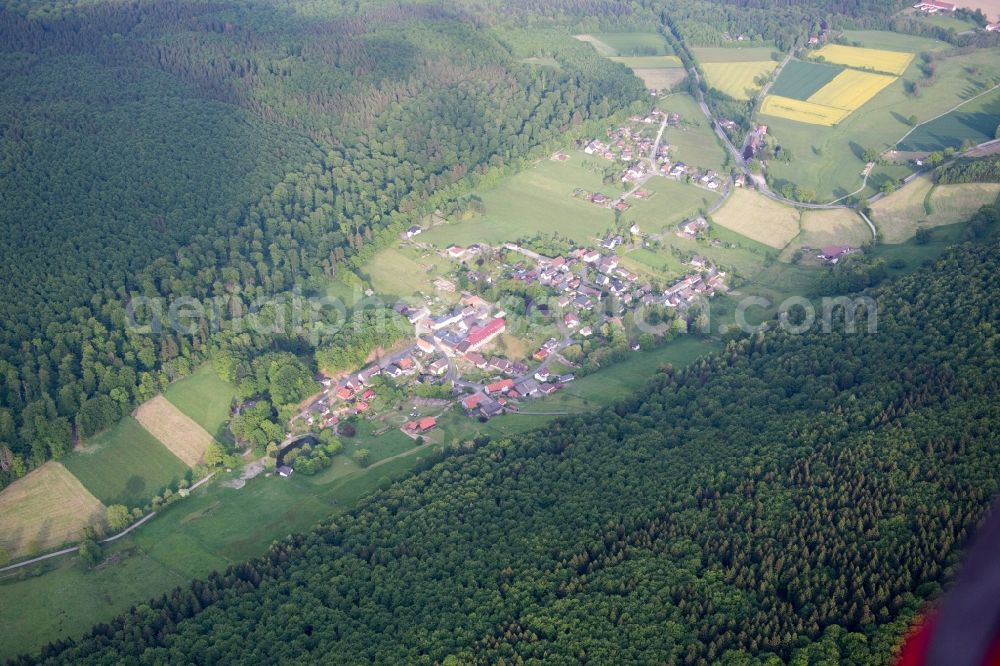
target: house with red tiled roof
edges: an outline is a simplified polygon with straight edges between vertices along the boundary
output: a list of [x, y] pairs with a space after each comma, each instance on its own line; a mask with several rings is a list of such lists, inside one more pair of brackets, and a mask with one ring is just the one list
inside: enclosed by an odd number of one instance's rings
[[485, 388], [486, 394], [507, 393], [514, 385], [513, 380], [508, 378], [487, 385]]
[[404, 425], [404, 429], [412, 433], [424, 433], [436, 427], [437, 422], [435, 417], [425, 417], [418, 420], [408, 422]]
[[471, 411], [475, 409], [486, 397], [483, 393], [475, 393], [463, 399], [461, 403], [464, 409]]
[[469, 351], [475, 351], [484, 346], [506, 330], [505, 320], [500, 317], [496, 317], [483, 326], [478, 326], [471, 329], [466, 339]]
[[354, 391], [350, 388], [344, 386], [337, 389], [335, 393], [336, 397], [343, 400], [349, 400], [354, 395]]

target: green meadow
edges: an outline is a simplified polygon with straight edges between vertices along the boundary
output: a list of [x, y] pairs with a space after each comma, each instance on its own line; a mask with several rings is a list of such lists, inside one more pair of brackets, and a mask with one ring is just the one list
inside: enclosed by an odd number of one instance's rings
[[845, 69], [843, 66], [793, 59], [785, 66], [769, 91], [770, 94], [801, 100], [805, 100], [835, 78], [839, 73]]
[[131, 416], [123, 419], [110, 429], [85, 441], [82, 446], [60, 461], [89, 491], [106, 505], [123, 504], [129, 507], [142, 506], [166, 487], [185, 477], [190, 470], [187, 466], [149, 433]]
[[679, 113], [682, 125], [678, 128], [668, 127], [664, 134], [664, 139], [671, 147], [671, 156], [674, 161], [680, 161], [698, 167], [724, 172], [727, 155], [694, 98], [687, 94], [675, 94], [662, 98], [658, 103], [658, 107], [665, 112]]
[[176, 407], [217, 439], [223, 440], [227, 437], [225, 427], [230, 415], [231, 402], [235, 396], [235, 388], [220, 378], [209, 364], [205, 364], [191, 375], [173, 383], [164, 391], [165, 397]]

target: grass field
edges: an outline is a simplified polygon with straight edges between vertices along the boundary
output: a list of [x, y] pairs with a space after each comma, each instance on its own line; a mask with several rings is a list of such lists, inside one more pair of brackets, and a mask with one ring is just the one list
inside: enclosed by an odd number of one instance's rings
[[142, 506], [165, 487], [184, 477], [188, 469], [184, 463], [131, 417], [126, 417], [110, 429], [86, 441], [84, 446], [79, 448], [63, 460], [65, 466], [94, 495], [106, 504], [123, 504], [130, 507]]
[[850, 209], [831, 209], [829, 210], [806, 210], [801, 213], [800, 224], [801, 232], [785, 249], [779, 258], [783, 261], [789, 261], [797, 250], [806, 247], [817, 249], [832, 245], [849, 245], [853, 247], [859, 247], [873, 238], [869, 228], [855, 211]]
[[662, 55], [658, 56], [614, 56], [609, 58], [613, 61], [621, 63], [633, 69], [650, 68], [654, 68], [683, 69], [682, 63], [678, 57], [674, 55]]
[[231, 402], [235, 396], [235, 388], [220, 378], [209, 364], [205, 364], [191, 375], [169, 385], [164, 394], [165, 398], [217, 439], [221, 440], [226, 437], [225, 425], [229, 419]]
[[[938, 59], [938, 79], [931, 85], [923, 85], [918, 98], [906, 93], [903, 81], [918, 79], [917, 65], [912, 63], [906, 75], [889, 86], [835, 127], [808, 124], [773, 116], [765, 116], [771, 136], [795, 157], [790, 162], [772, 161], [768, 167], [769, 176], [776, 187], [787, 181], [814, 190], [821, 201], [831, 201], [856, 190], [862, 185], [863, 151], [867, 148], [882, 150], [890, 148], [912, 128], [906, 121], [911, 114], [923, 122], [944, 112], [983, 89], [985, 84], [1000, 75], [1000, 49], [994, 48]], [[868, 40], [873, 35], [872, 46], [903, 48], [916, 52], [943, 43], [894, 33], [864, 32], [848, 38]], [[890, 177], [896, 178], [909, 174], [907, 167], [884, 169], [880, 167], [873, 173], [863, 194], [870, 197]], [[975, 101], [958, 111], [966, 111]]]
[[792, 59], [783, 69], [771, 88], [770, 93], [778, 96], [801, 100], [806, 100], [837, 76], [844, 68], [840, 66]]
[[869, 48], [863, 48], [834, 44], [827, 44], [813, 54], [813, 58], [823, 58], [827, 62], [863, 69], [869, 69], [899, 76], [903, 74], [914, 57], [912, 52], [897, 51]]
[[200, 461], [205, 451], [213, 440], [212, 435], [176, 407], [163, 396], [157, 396], [138, 407], [135, 412], [135, 419], [152, 435], [188, 466], [192, 467]]
[[601, 33], [590, 36], [614, 52], [610, 55], [622, 56], [633, 55], [650, 55], [655, 49], [655, 55], [671, 55], [672, 51], [667, 43], [660, 34], [653, 32], [622, 32], [618, 33]]
[[1000, 88], [916, 129], [898, 146], [901, 151], [930, 151], [939, 150], [949, 147], [958, 148], [966, 139], [976, 144], [993, 139], [997, 127], [1000, 123]]
[[[379, 251], [365, 266], [363, 275], [369, 282], [376, 293], [388, 297], [397, 297], [409, 296], [419, 292], [430, 294], [436, 292], [433, 283], [434, 278], [443, 274], [450, 266], [449, 262], [441, 257], [428, 252], [424, 253], [403, 249], [389, 247]], [[424, 239], [426, 234], [419, 238]]]
[[783, 205], [755, 192], [744, 189], [735, 189], [728, 201], [711, 217], [714, 223], [773, 248], [780, 249], [784, 247], [799, 234], [799, 215], [796, 209]]
[[52, 549], [70, 541], [76, 541], [84, 527], [103, 521], [105, 517], [105, 506], [85, 488], [76, 477], [58, 462], [50, 461], [11, 484], [0, 493], [0, 547], [12, 557], [16, 558]]
[[922, 37], [888, 31], [870, 30], [847, 30], [843, 32], [843, 37], [851, 42], [857, 42], [866, 48], [914, 53], [918, 53], [922, 51], [938, 51], [953, 48], [948, 43], [929, 37]]
[[852, 112], [859, 108], [886, 87], [895, 81], [897, 77], [847, 69], [838, 74], [834, 79], [808, 98], [808, 102], [848, 110]]
[[852, 111], [817, 104], [805, 101], [768, 94], [764, 99], [760, 108], [760, 114], [813, 125], [832, 126], [837, 125], [849, 116]]
[[[921, 176], [892, 194], [872, 204], [872, 218], [879, 229], [882, 241], [890, 244], [901, 243], [913, 237], [918, 229], [954, 224], [966, 221], [980, 206], [995, 203], [1000, 192], [1000, 183], [978, 183], [935, 186], [928, 176]], [[931, 214], [927, 213], [924, 205], [925, 199], [931, 207]]]
[[706, 169], [713, 169], [720, 172], [725, 171], [726, 153], [694, 99], [689, 94], [675, 94], [662, 98], [657, 105], [662, 111], [678, 113], [681, 117], [681, 128], [667, 128], [663, 138], [671, 147], [671, 156], [674, 161], [682, 161]]
[[642, 68], [637, 68], [632, 70], [636, 76], [642, 80], [647, 89], [657, 90], [670, 89], [685, 78], [687, 74], [685, 69], [671, 68], [648, 69]]
[[[600, 174], [583, 166], [584, 161], [603, 168], [605, 161], [573, 152], [567, 162], [543, 160], [522, 172], [504, 180], [494, 188], [480, 193], [486, 212], [472, 219], [439, 226], [422, 234], [419, 240], [442, 248], [454, 244], [465, 246], [479, 242], [496, 244], [542, 233], [558, 233], [586, 245], [613, 226], [615, 217], [612, 211], [573, 197], [572, 192], [577, 187], [618, 196], [622, 191], [620, 185], [603, 185]], [[622, 215], [623, 220], [637, 222], [641, 227], [652, 231], [690, 215], [715, 200], [718, 195], [693, 186], [654, 176], [642, 187], [654, 195], [646, 200], [629, 199], [633, 207]], [[411, 292], [418, 280], [401, 268], [402, 262], [382, 258], [384, 250], [374, 260], [385, 262], [384, 270], [376, 265], [369, 270], [377, 291], [397, 294], [405, 286], [390, 281], [406, 282]], [[670, 144], [678, 143], [678, 153], [695, 152], [705, 144], [704, 131], [701, 127], [671, 132]], [[711, 147], [721, 152], [710, 135]], [[711, 163], [708, 168], [722, 168]]]
[[753, 61], [721, 63], [711, 62], [702, 65], [708, 84], [715, 88], [736, 99], [745, 100], [750, 99], [762, 86], [756, 81], [759, 77], [768, 75], [776, 68], [777, 63], [771, 60], [764, 61]]
[[759, 62], [773, 60], [772, 55], [776, 49], [765, 47], [693, 47], [691, 50], [700, 64], [712, 63]]

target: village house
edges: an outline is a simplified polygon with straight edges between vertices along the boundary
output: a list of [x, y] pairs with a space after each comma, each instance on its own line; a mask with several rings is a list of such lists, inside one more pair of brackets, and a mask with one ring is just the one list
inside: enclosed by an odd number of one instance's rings
[[406, 230], [406, 234], [407, 238], [412, 238], [422, 233], [422, 227], [415, 225]]
[[404, 424], [404, 429], [411, 434], [420, 434], [428, 432], [437, 426], [437, 422], [435, 417], [425, 417], [418, 420], [410, 421]]
[[487, 362], [484, 356], [476, 352], [467, 352], [464, 356], [465, 360], [477, 368], [484, 369], [487, 367]]
[[574, 313], [571, 312], [564, 315], [564, 324], [567, 328], [571, 329], [576, 328], [580, 324], [580, 320], [578, 316]]
[[447, 254], [449, 258], [454, 259], [459, 259], [465, 255], [467, 249], [457, 246], [450, 246], [447, 250]]
[[507, 393], [515, 385], [512, 379], [507, 378], [507, 379], [500, 380], [486, 385], [485, 390], [488, 395]]
[[856, 251], [854, 248], [846, 245], [825, 246], [817, 257], [832, 264], [836, 264], [840, 259], [849, 254]]
[[481, 402], [488, 397], [482, 393], [476, 393], [466, 397], [461, 400], [461, 404], [466, 411], [473, 411]]
[[476, 351], [487, 344], [506, 330], [505, 320], [500, 317], [496, 317], [483, 326], [477, 327], [470, 329], [468, 336], [466, 340], [469, 344], [467, 351]]

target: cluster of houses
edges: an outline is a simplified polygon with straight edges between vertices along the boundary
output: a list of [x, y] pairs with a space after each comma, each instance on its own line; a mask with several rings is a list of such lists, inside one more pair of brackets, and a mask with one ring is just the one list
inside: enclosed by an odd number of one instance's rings
[[626, 202], [623, 197], [615, 198], [610, 197], [600, 192], [590, 192], [582, 188], [576, 188], [573, 193], [574, 197], [583, 199], [595, 205], [607, 208], [613, 208], [623, 212], [632, 207]]

